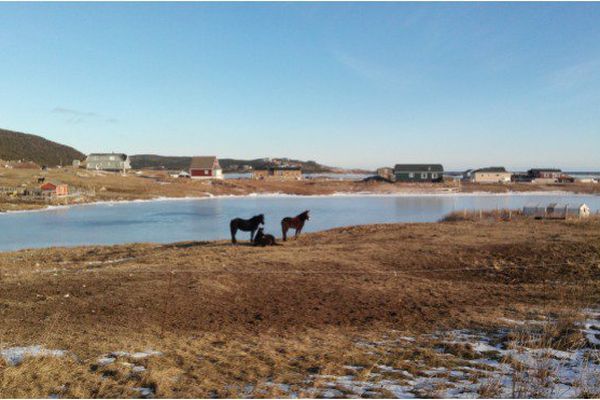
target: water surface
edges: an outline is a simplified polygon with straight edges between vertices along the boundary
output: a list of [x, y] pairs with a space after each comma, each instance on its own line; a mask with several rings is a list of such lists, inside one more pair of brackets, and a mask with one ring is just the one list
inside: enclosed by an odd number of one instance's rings
[[[110, 244], [134, 242], [169, 242], [191, 240], [209, 240], [229, 238], [228, 222], [235, 217], [247, 218], [263, 212], [266, 218], [266, 231], [281, 236], [279, 222], [284, 216], [293, 216], [307, 209], [311, 211], [311, 220], [306, 223], [305, 231], [314, 231], [343, 226], [362, 224], [404, 222], [434, 222], [450, 212], [464, 210], [519, 209], [527, 203], [569, 202], [574, 204], [587, 203], [594, 212], [600, 211], [600, 196], [565, 194], [454, 194], [448, 195], [348, 196], [272, 196], [240, 197], [95, 204], [31, 212], [0, 214], [0, 250], [12, 250], [24, 248], [94, 244]], [[247, 241], [249, 233], [240, 232], [239, 238]]]

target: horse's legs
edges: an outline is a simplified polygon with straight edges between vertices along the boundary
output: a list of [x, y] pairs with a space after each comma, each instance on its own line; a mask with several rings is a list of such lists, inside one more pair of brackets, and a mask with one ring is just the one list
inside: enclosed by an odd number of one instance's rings
[[286, 241], [287, 228], [285, 224], [283, 222], [282, 225], [282, 237], [283, 241]]
[[235, 234], [236, 236], [237, 228], [235, 226], [231, 225], [230, 227], [231, 233], [232, 242], [234, 245], [236, 242], [237, 244]]
[[250, 238], [250, 242], [252, 243], [254, 242], [254, 238], [255, 230], [252, 230], [251, 233]]
[[295, 235], [296, 240], [300, 234], [302, 230], [302, 228], [298, 228], [297, 230], [296, 228]]

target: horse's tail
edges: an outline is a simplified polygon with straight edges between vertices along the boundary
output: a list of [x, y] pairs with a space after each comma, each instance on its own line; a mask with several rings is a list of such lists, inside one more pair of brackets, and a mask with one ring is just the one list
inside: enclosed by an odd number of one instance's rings
[[231, 237], [232, 243], [236, 243], [236, 239], [235, 237], [237, 230], [237, 225], [235, 220], [231, 220], [230, 223], [230, 227]]

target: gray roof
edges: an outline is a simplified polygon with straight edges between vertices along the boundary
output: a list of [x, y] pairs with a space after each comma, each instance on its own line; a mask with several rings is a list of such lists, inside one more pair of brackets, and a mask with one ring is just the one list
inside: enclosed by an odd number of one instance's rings
[[216, 167], [220, 167], [216, 156], [200, 156], [196, 157], [192, 157], [190, 169], [213, 169], [216, 162]]
[[87, 156], [89, 157], [105, 157], [116, 156], [120, 158], [124, 161], [126, 160], [128, 156], [126, 154], [122, 153], [92, 153]]
[[394, 168], [395, 172], [426, 172], [424, 171], [431, 172], [444, 172], [442, 164], [396, 164]]
[[535, 168], [528, 170], [533, 173], [538, 172], [562, 172], [561, 169], [551, 168]]
[[502, 172], [507, 172], [505, 168], [503, 167], [485, 167], [487, 168], [482, 168], [472, 171], [473, 173], [480, 172], [497, 172], [495, 173]]

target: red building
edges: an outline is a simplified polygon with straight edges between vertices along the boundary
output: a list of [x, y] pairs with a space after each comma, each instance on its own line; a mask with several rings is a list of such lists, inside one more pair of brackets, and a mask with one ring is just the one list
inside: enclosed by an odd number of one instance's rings
[[40, 189], [45, 192], [54, 192], [56, 189], [56, 185], [55, 185], [51, 183], [46, 183], [42, 185], [41, 185]]
[[202, 156], [200, 157], [193, 157], [191, 163], [189, 171], [190, 177], [193, 179], [223, 179], [222, 169], [216, 156]]
[[58, 184], [56, 185], [52, 183], [46, 183], [40, 186], [40, 188], [44, 194], [52, 196], [67, 196], [68, 194], [68, 185], [66, 184]]

